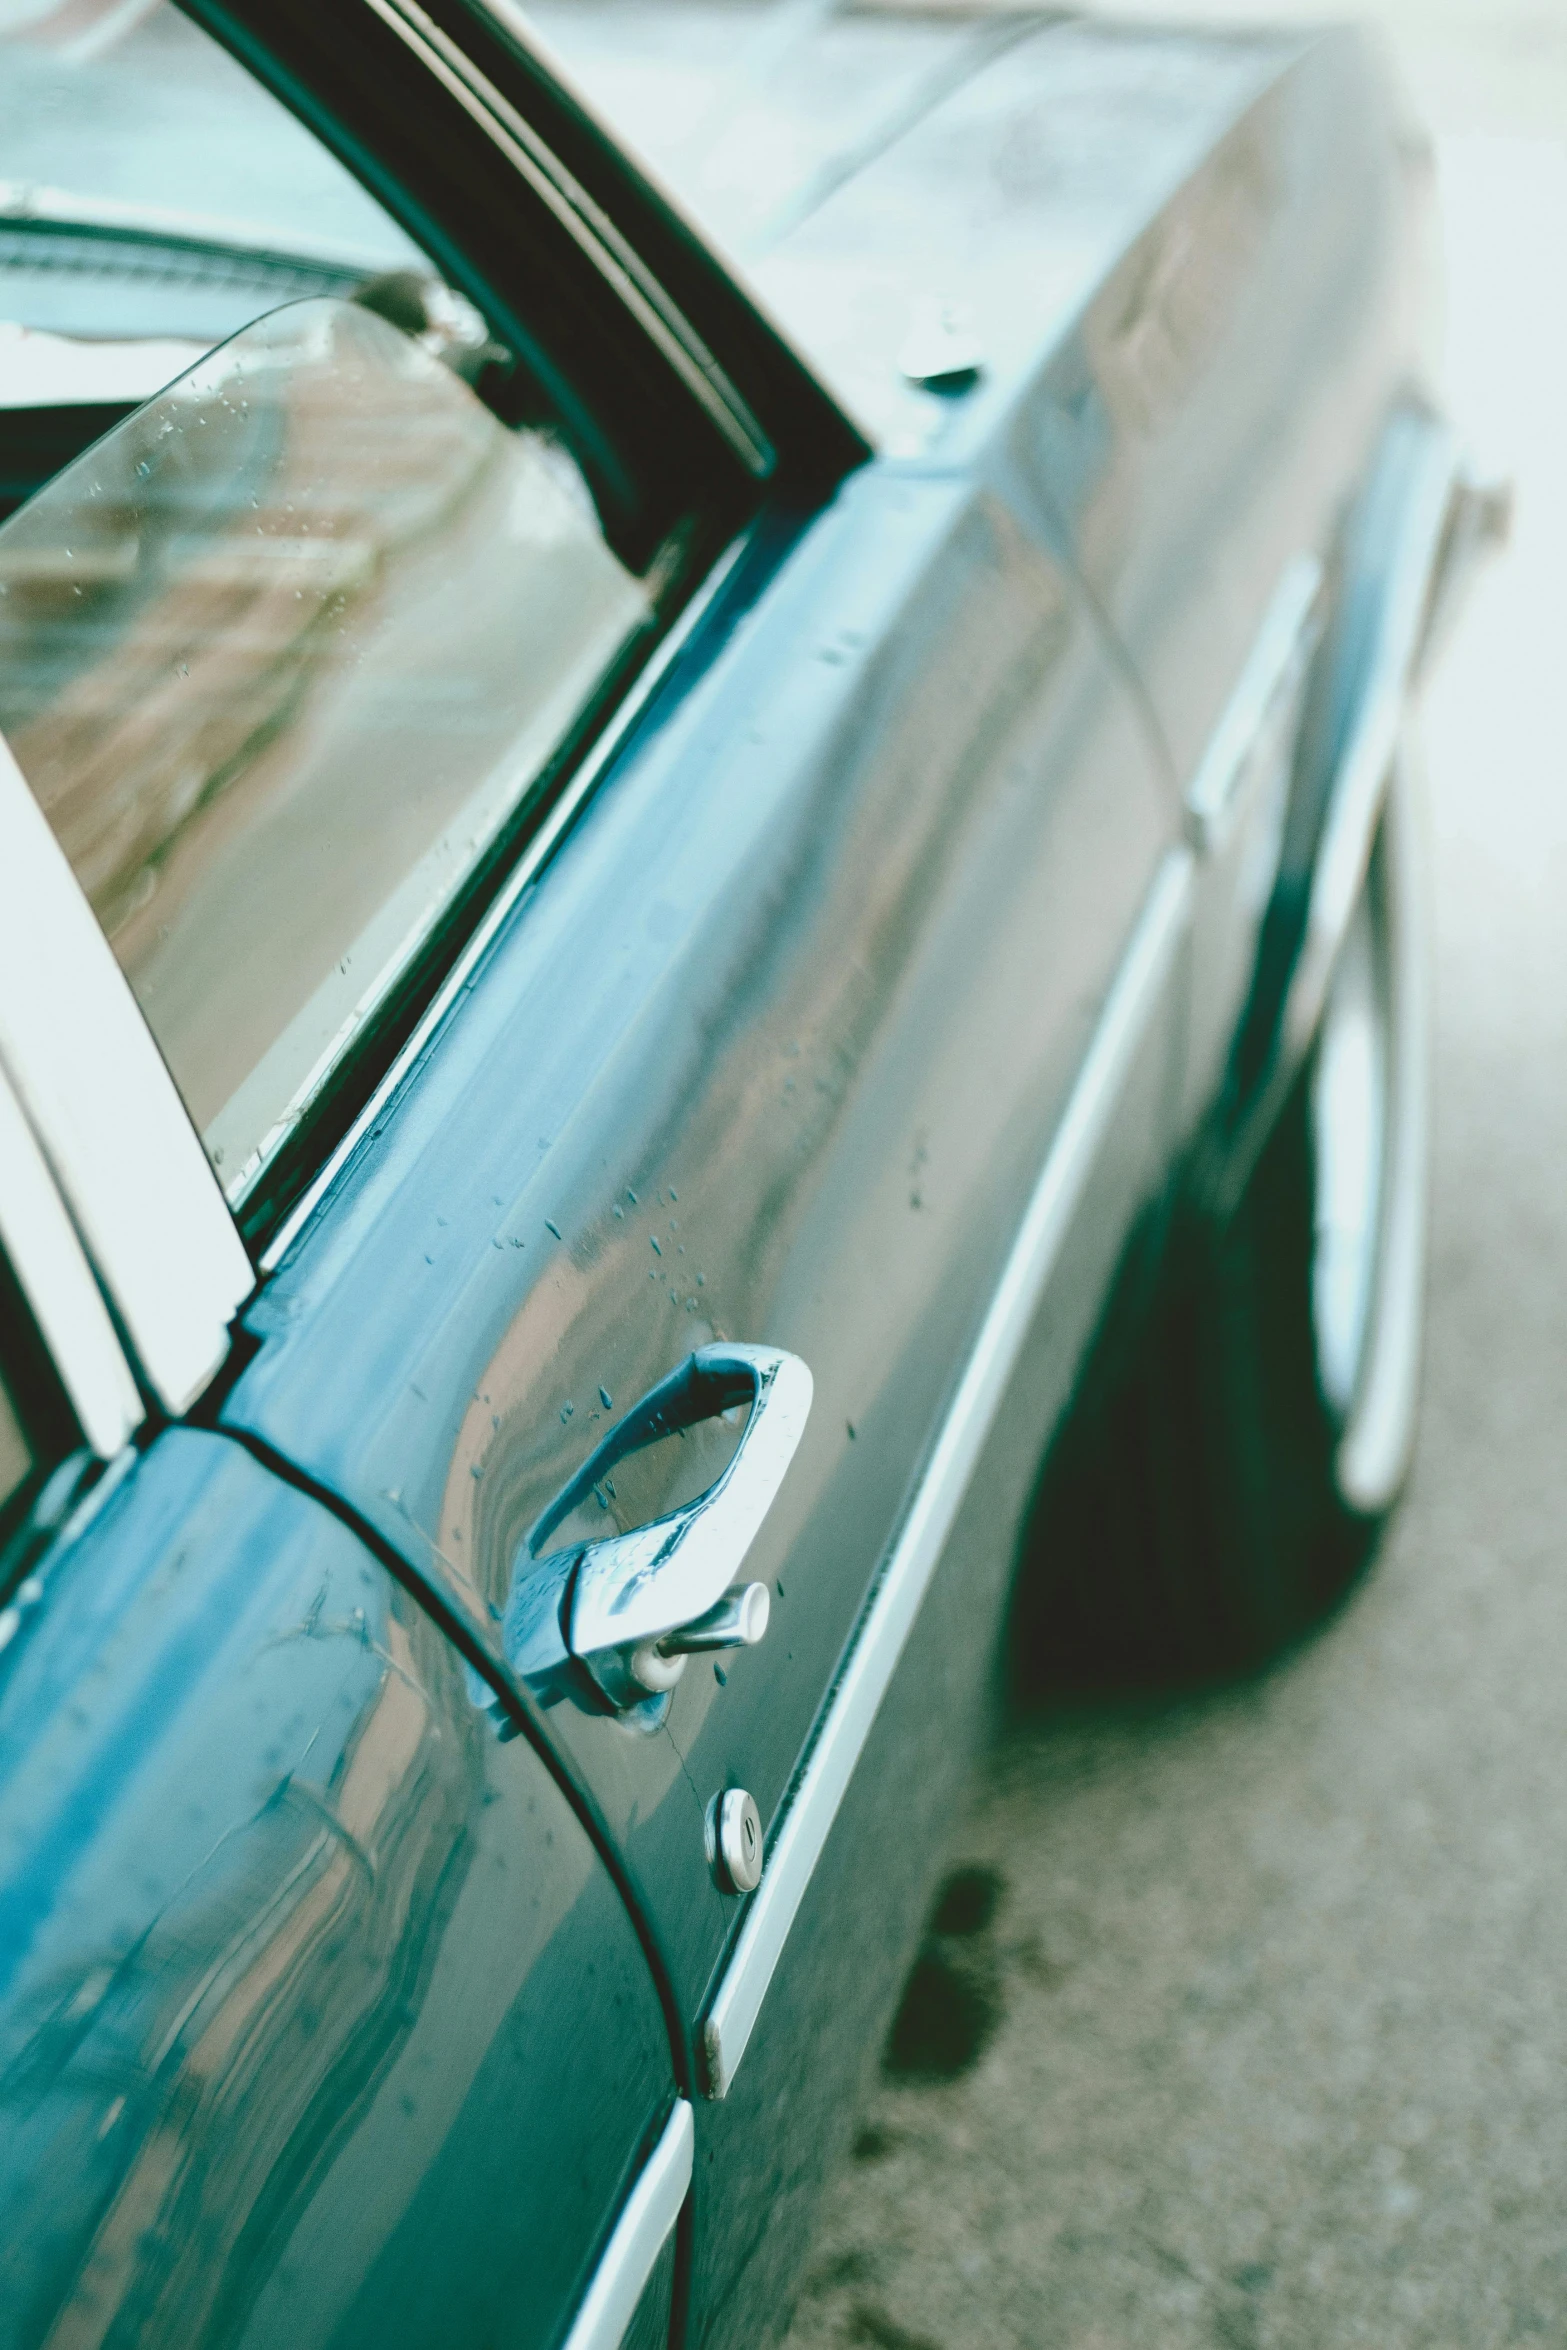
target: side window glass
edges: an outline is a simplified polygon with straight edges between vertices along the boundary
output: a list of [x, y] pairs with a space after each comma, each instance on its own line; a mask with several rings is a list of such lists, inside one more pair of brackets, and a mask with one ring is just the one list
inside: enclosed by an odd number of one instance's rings
[[358, 304], [320, 299], [289, 305], [244, 330], [108, 435], [0, 527], [0, 725], [108, 933], [231, 1197], [238, 1198], [533, 786], [649, 608], [643, 589], [608, 549], [572, 464], [541, 434], [509, 430], [420, 342]]
[[[219, 342], [282, 302], [312, 295], [353, 294], [380, 283], [402, 292], [405, 310], [422, 289], [438, 311], [452, 307], [423, 256], [342, 165], [229, 56], [170, 5], [105, 7], [104, 0], [0, 10], [0, 512], [3, 516], [139, 402], [162, 388]], [[468, 321], [470, 340], [483, 342], [482, 323]]]
[[505, 425], [482, 400], [511, 364], [479, 319], [336, 159], [229, 55], [165, 4], [110, 12], [90, 41], [75, 37], [80, 8], [30, 11], [19, 35], [0, 30], [0, 138], [13, 185], [0, 193], [0, 612], [0, 727], [93, 904], [235, 1205], [265, 1215], [269, 1169], [378, 1009], [459, 926], [650, 619], [659, 581], [638, 582], [610, 548], [581, 475], [536, 397], [508, 379]]

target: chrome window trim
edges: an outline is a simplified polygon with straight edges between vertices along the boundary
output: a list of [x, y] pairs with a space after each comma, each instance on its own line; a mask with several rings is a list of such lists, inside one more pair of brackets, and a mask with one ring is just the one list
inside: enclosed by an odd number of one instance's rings
[[262, 266], [302, 265], [343, 274], [369, 275], [390, 265], [386, 253], [348, 243], [291, 236], [285, 244], [275, 232], [247, 220], [156, 205], [144, 206], [122, 198], [86, 196], [38, 182], [0, 179], [0, 227], [42, 230], [57, 228], [102, 233], [104, 237], [183, 244], [207, 251], [217, 249]]
[[144, 1417], [141, 1401], [108, 1312], [41, 1151], [8, 1082], [0, 1074], [0, 1240], [89, 1447], [102, 1459], [112, 1458], [128, 1441]]
[[[773, 466], [773, 446], [713, 354], [606, 214], [555, 157], [526, 120], [414, 0], [367, 0], [367, 5], [416, 54], [543, 202], [714, 424], [752, 477], [765, 480]], [[529, 35], [513, 13], [486, 6], [484, 13], [517, 44], [532, 48]]]
[[596, 786], [750, 542], [745, 532], [725, 550], [628, 690], [603, 731], [535, 833], [527, 841], [449, 973], [371, 1097], [262, 1251], [258, 1266], [264, 1277], [276, 1270], [372, 1127], [380, 1121], [389, 1103], [459, 997], [467, 990], [475, 969], [498, 932]]
[[691, 2181], [694, 2157], [694, 2121], [692, 2105], [679, 2097], [666, 2127], [628, 2196], [563, 2345], [563, 2350], [618, 2350], [656, 2263], [676, 2223]]
[[766, 1868], [703, 2024], [706, 2095], [722, 2099], [735, 2077], [787, 1938], [1000, 1407], [1134, 1064], [1167, 988], [1192, 917], [1196, 864], [1189, 846], [1168, 850], [1147, 895], [968, 1360], [891, 1554], [869, 1604], [781, 1822], [772, 1835]]
[[1282, 573], [1239, 677], [1186, 790], [1185, 829], [1192, 847], [1205, 859], [1223, 847], [1238, 809], [1238, 792], [1249, 757], [1280, 697], [1299, 683], [1320, 631], [1324, 566], [1314, 553], [1294, 556]]
[[203, 1148], [111, 947], [11, 752], [0, 737], [0, 1060], [149, 1389], [177, 1417], [195, 1400], [228, 1352], [228, 1325], [255, 1283], [250, 1263]]

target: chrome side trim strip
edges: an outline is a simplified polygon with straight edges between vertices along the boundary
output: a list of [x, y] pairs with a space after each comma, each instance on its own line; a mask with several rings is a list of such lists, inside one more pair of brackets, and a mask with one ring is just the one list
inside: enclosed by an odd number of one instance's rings
[[1313, 553], [1297, 555], [1283, 572], [1237, 682], [1186, 791], [1186, 836], [1204, 858], [1222, 847], [1248, 758], [1279, 698], [1298, 682], [1313, 651], [1319, 626], [1323, 565]]
[[773, 1833], [765, 1871], [703, 2026], [706, 2094], [721, 2099], [735, 2077], [782, 1950], [1013, 1374], [1138, 1053], [1167, 987], [1193, 908], [1195, 859], [1184, 845], [1167, 853], [1156, 874], [939, 1435], [781, 1823]]
[[1406, 701], [1419, 654], [1458, 476], [1458, 444], [1447, 426], [1430, 422], [1405, 501], [1398, 544], [1389, 560], [1372, 664], [1335, 782], [1312, 878], [1305, 934], [1284, 1007], [1281, 1061], [1290, 1068], [1299, 1067], [1315, 1035], [1335, 961], [1360, 890], [1404, 722]]
[[1413, 450], [1401, 477], [1396, 513], [1379, 538], [1374, 564], [1375, 610], [1365, 629], [1366, 661], [1349, 725], [1328, 789], [1327, 807], [1310, 874], [1304, 929], [1284, 989], [1270, 1061], [1241, 1110], [1210, 1188], [1209, 1209], [1221, 1219], [1234, 1211], [1273, 1125], [1314, 1044], [1339, 952], [1358, 899], [1395, 765], [1412, 692], [1418, 685], [1434, 612], [1440, 609], [1444, 558], [1463, 488], [1456, 437], [1438, 417], [1405, 410], [1391, 429], [1413, 436]]
[[108, 1313], [36, 1141], [7, 1081], [0, 1075], [0, 1239], [90, 1448], [108, 1460], [124, 1445], [143, 1419], [141, 1402]]
[[93, 197], [35, 182], [0, 179], [0, 223], [28, 228], [85, 227], [140, 244], [154, 239], [206, 247], [218, 246], [247, 257], [286, 264], [300, 262], [362, 278], [386, 267], [385, 250], [291, 234], [285, 244], [274, 229], [249, 221], [108, 197]]
[[535, 833], [528, 840], [453, 967], [367, 1104], [274, 1234], [258, 1261], [263, 1276], [275, 1271], [367, 1133], [381, 1118], [387, 1105], [470, 980], [477, 964], [624, 742], [673, 663], [735, 567], [749, 540], [744, 533], [726, 550], [648, 661], [603, 732]]
[[618, 2350], [644, 2288], [676, 2222], [691, 2180], [694, 2154], [693, 2106], [681, 2097], [628, 2198], [563, 2345], [563, 2350]]
[[228, 1351], [228, 1323], [255, 1283], [251, 1266], [206, 1156], [127, 982], [68, 863], [11, 753], [0, 738], [0, 1059], [148, 1386], [176, 1416], [193, 1402]]

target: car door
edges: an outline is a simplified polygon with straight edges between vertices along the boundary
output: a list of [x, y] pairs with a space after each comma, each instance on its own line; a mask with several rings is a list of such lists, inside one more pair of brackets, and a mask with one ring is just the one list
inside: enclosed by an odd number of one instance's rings
[[[1046, 1200], [1042, 1266], [1059, 1274], [1060, 1371], [1033, 1424], [1043, 1442], [1104, 1271], [1158, 1167], [1163, 1135], [1167, 992], [1184, 910], [1173, 801], [1084, 599], [1048, 552], [1026, 490], [1003, 496], [962, 469], [886, 463], [861, 471], [813, 518], [774, 498], [731, 552], [583, 811], [473, 958], [325, 1189], [269, 1244], [267, 1286], [246, 1322], [256, 1353], [223, 1406], [223, 1419], [355, 1508], [528, 1684], [538, 1562], [695, 1504], [752, 1438], [720, 1417], [749, 1395], [711, 1388], [710, 1406], [593, 1488], [578, 1485], [604, 1436], [705, 1349], [761, 1346], [807, 1366], [815, 1400], [770, 1510], [732, 1566], [769, 1593], [773, 1626], [757, 1650], [696, 1657], [664, 1704], [626, 1706], [533, 1671], [551, 1734], [601, 1806], [659, 1930], [712, 2090], [727, 2086], [757, 2012], [723, 1966], [746, 1896], [714, 1866], [715, 1805], [748, 1792], [766, 1839], [778, 1829], [865, 1603], [913, 1501], [1045, 1170], [1066, 1189]], [[1001, 1598], [991, 1571], [976, 1576], [968, 1644], [988, 1656]], [[1095, 1248], [1075, 1262], [1057, 1232], [1092, 1189]], [[1093, 1060], [1123, 972], [1136, 1000]], [[802, 1898], [821, 1809], [789, 1881]], [[782, 1941], [745, 1970], [753, 1987], [770, 1978]], [[908, 1606], [941, 1547], [927, 1537]]]
[[[60, 577], [81, 531], [153, 552], [131, 579], [104, 557], [97, 630], [62, 643], [53, 606], [29, 623], [13, 739], [27, 777], [90, 887], [259, 1258], [263, 1282], [215, 1388], [215, 1351], [161, 1391], [357, 1529], [479, 1667], [475, 1710], [524, 1725], [593, 1821], [653, 1933], [710, 2107], [698, 2151], [696, 2307], [703, 2326], [759, 2324], [891, 1999], [999, 1624], [1012, 1526], [1123, 1238], [1161, 1175], [1187, 874], [1172, 794], [1086, 597], [1053, 555], [1027, 482], [989, 487], [976, 464], [855, 463], [865, 447], [666, 220], [662, 279], [592, 207], [632, 181], [602, 145], [594, 189], [552, 164], [539, 121], [587, 134], [525, 50], [478, 15], [381, 9], [327, 43], [304, 10], [254, 9], [245, 48], [407, 204], [514, 358], [546, 341], [526, 398], [570, 362], [569, 397], [500, 446], [495, 415], [359, 305], [318, 302], [246, 330], [7, 526], [29, 579]], [[685, 1563], [706, 1527], [723, 1574], [766, 1591], [772, 1624], [754, 1648], [696, 1650], [668, 1688], [635, 1695], [585, 1661], [576, 1599], [649, 1524]], [[179, 761], [154, 744], [136, 778], [146, 837], [82, 783], [114, 766], [58, 683], [89, 674], [89, 714], [139, 709], [140, 661], [201, 598], [198, 651], [169, 690]], [[543, 304], [538, 184], [594, 262]], [[858, 1857], [856, 1916], [823, 1918], [823, 1889], [844, 1882], [841, 1806], [884, 1823]], [[769, 1865], [753, 1900], [724, 1828], [748, 1795]], [[245, 1289], [222, 1269], [187, 1285], [219, 1332]], [[411, 869], [395, 829], [420, 840], [422, 772], [445, 825]], [[99, 1267], [121, 1311], [135, 1236], [117, 1232]], [[925, 1705], [938, 1727], [911, 1752], [906, 1709]], [[507, 788], [475, 807], [473, 756]], [[452, 875], [409, 914], [403, 882]], [[660, 217], [644, 190], [626, 217], [650, 236]]]
[[461, 1660], [421, 1607], [342, 1523], [217, 1434], [177, 1428], [154, 1435], [30, 1127], [0, 1078], [0, 2093], [0, 2339], [8, 2349], [162, 2340], [198, 2345], [559, 2341], [595, 2278], [622, 2207], [650, 2173], [663, 2177], [665, 2253], [645, 2280], [642, 2340], [667, 2328], [674, 2217], [690, 2140], [657, 1988], [608, 1870], [557, 1781], [526, 1740], [500, 1738]]

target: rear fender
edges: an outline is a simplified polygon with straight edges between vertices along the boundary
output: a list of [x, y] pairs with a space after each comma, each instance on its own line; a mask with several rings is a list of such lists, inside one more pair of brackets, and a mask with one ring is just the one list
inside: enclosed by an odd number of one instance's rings
[[1311, 1050], [1341, 946], [1367, 870], [1411, 704], [1481, 549], [1506, 531], [1508, 493], [1472, 478], [1451, 427], [1414, 398], [1394, 408], [1333, 554], [1329, 618], [1307, 682], [1276, 879], [1261, 929], [1254, 973], [1205, 1147], [1198, 1153], [1198, 1189], [1204, 1207], [1224, 1220], [1238, 1202], [1275, 1121]]

